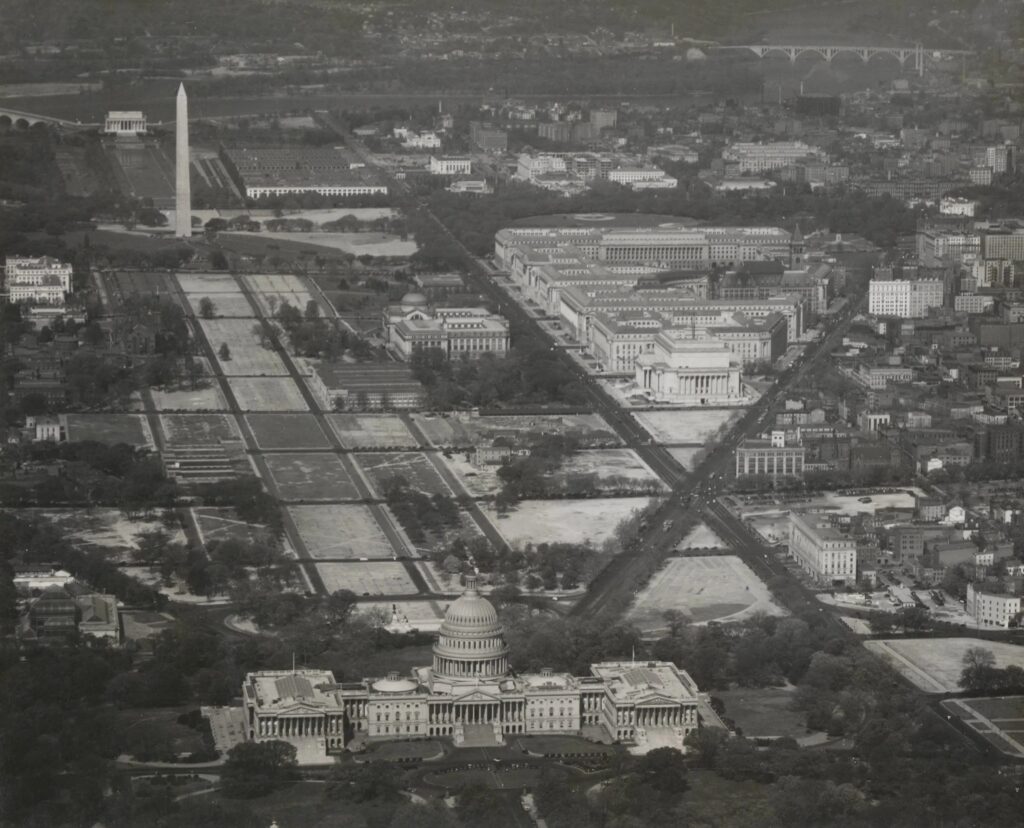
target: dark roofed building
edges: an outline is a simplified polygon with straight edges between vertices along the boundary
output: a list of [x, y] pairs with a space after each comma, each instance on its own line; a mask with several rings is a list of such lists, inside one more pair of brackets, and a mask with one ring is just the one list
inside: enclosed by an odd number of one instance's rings
[[353, 364], [320, 362], [310, 376], [310, 386], [319, 399], [321, 405], [328, 409], [363, 411], [395, 409], [415, 409], [423, 407], [426, 397], [426, 389], [413, 375], [409, 366], [401, 363], [361, 363]]

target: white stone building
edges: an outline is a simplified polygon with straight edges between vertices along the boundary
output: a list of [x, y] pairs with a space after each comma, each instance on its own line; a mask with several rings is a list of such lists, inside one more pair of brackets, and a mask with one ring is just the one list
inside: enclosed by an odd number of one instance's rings
[[105, 117], [104, 133], [119, 136], [136, 136], [147, 131], [147, 120], [145, 114], [140, 111], [109, 111]]
[[735, 476], [740, 477], [752, 476], [769, 478], [774, 481], [803, 477], [806, 454], [805, 447], [798, 444], [788, 445], [783, 431], [774, 431], [769, 438], [748, 438], [740, 441], [735, 450]]
[[383, 326], [387, 345], [402, 359], [409, 360], [416, 349], [435, 348], [443, 350], [450, 359], [461, 356], [476, 357], [486, 353], [504, 357], [510, 346], [510, 331], [508, 321], [483, 307], [467, 308], [431, 307], [424, 295], [417, 293], [405, 294], [399, 304], [386, 306], [384, 313]]
[[302, 764], [331, 763], [331, 755], [366, 742], [451, 737], [456, 746], [494, 746], [514, 734], [577, 734], [599, 741], [628, 743], [640, 752], [655, 746], [671, 746], [685, 751], [684, 738], [704, 722], [721, 725], [689, 675], [668, 662], [609, 662], [592, 665], [591, 676], [581, 677], [545, 670], [535, 674], [512, 675], [503, 630], [493, 605], [478, 593], [474, 577], [468, 579], [465, 593], [448, 607], [434, 649], [433, 666], [414, 669], [406, 679], [393, 672], [385, 678], [339, 683], [326, 670], [265, 671], [248, 674], [242, 688], [246, 738], [255, 741], [284, 740], [296, 746]]
[[1007, 628], [1022, 612], [1022, 596], [998, 591], [969, 583], [967, 587], [965, 611], [979, 626]]
[[472, 173], [472, 159], [468, 156], [430, 156], [429, 169], [430, 174], [445, 176], [468, 175]]
[[812, 515], [790, 512], [790, 534], [789, 551], [792, 558], [817, 582], [824, 585], [856, 584], [856, 540], [843, 534], [830, 525], [817, 520]]
[[64, 306], [65, 294], [71, 291], [73, 267], [47, 256], [37, 258], [16, 256], [8, 256], [5, 263], [4, 276], [4, 293], [8, 301], [16, 303], [40, 304], [54, 306]]
[[625, 167], [609, 171], [607, 177], [610, 182], [625, 185], [634, 190], [663, 189], [675, 189], [678, 185], [678, 180], [657, 167], [650, 167], [634, 168]]
[[828, 155], [818, 148], [799, 141], [761, 143], [737, 142], [723, 149], [722, 157], [727, 163], [736, 163], [739, 173], [757, 173], [777, 169], [791, 164], [799, 160], [811, 158], [824, 162], [828, 160]]
[[635, 383], [640, 391], [656, 402], [696, 405], [706, 405], [739, 403], [743, 398], [740, 364], [725, 344], [711, 339], [698, 340], [690, 338], [686, 331], [667, 330], [659, 333], [654, 339], [651, 350], [636, 357]]
[[901, 280], [872, 279], [869, 285], [869, 314], [881, 316], [891, 316], [905, 319], [927, 317], [929, 309], [942, 307], [944, 300], [944, 283], [939, 279]]

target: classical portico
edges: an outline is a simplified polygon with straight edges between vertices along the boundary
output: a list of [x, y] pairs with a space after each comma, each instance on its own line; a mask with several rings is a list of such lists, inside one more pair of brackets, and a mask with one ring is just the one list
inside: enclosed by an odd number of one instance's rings
[[654, 401], [687, 404], [733, 404], [742, 401], [741, 367], [725, 343], [712, 339], [695, 339], [678, 330], [661, 331], [655, 338], [652, 350], [637, 356], [635, 382], [639, 389]]
[[121, 135], [135, 135], [147, 132], [147, 123], [146, 116], [140, 111], [109, 111], [105, 119], [104, 132], [108, 134]]

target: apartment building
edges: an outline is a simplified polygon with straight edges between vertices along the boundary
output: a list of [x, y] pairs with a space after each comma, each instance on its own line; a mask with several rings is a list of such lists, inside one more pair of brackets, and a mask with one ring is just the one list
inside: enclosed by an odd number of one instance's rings
[[944, 300], [944, 282], [939, 279], [900, 280], [874, 278], [869, 285], [869, 313], [873, 315], [898, 317], [903, 319], [927, 317], [929, 309], [942, 307]]

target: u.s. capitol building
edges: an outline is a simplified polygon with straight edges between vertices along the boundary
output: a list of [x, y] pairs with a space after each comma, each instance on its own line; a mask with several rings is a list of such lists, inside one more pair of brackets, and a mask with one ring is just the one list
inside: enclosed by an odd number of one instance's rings
[[407, 679], [393, 672], [387, 678], [338, 683], [331, 672], [319, 670], [263, 671], [248, 674], [243, 687], [247, 739], [256, 741], [283, 740], [297, 746], [300, 762], [313, 763], [367, 741], [449, 737], [458, 745], [502, 744], [510, 734], [570, 734], [601, 741], [625, 743], [640, 751], [667, 745], [682, 750], [685, 736], [699, 726], [703, 716], [715, 717], [690, 676], [669, 662], [604, 662], [592, 665], [590, 676], [580, 677], [544, 670], [537, 674], [517, 675], [510, 671], [503, 628], [493, 605], [480, 595], [474, 578], [468, 578], [465, 593], [449, 606], [433, 650], [433, 667], [415, 668]]

